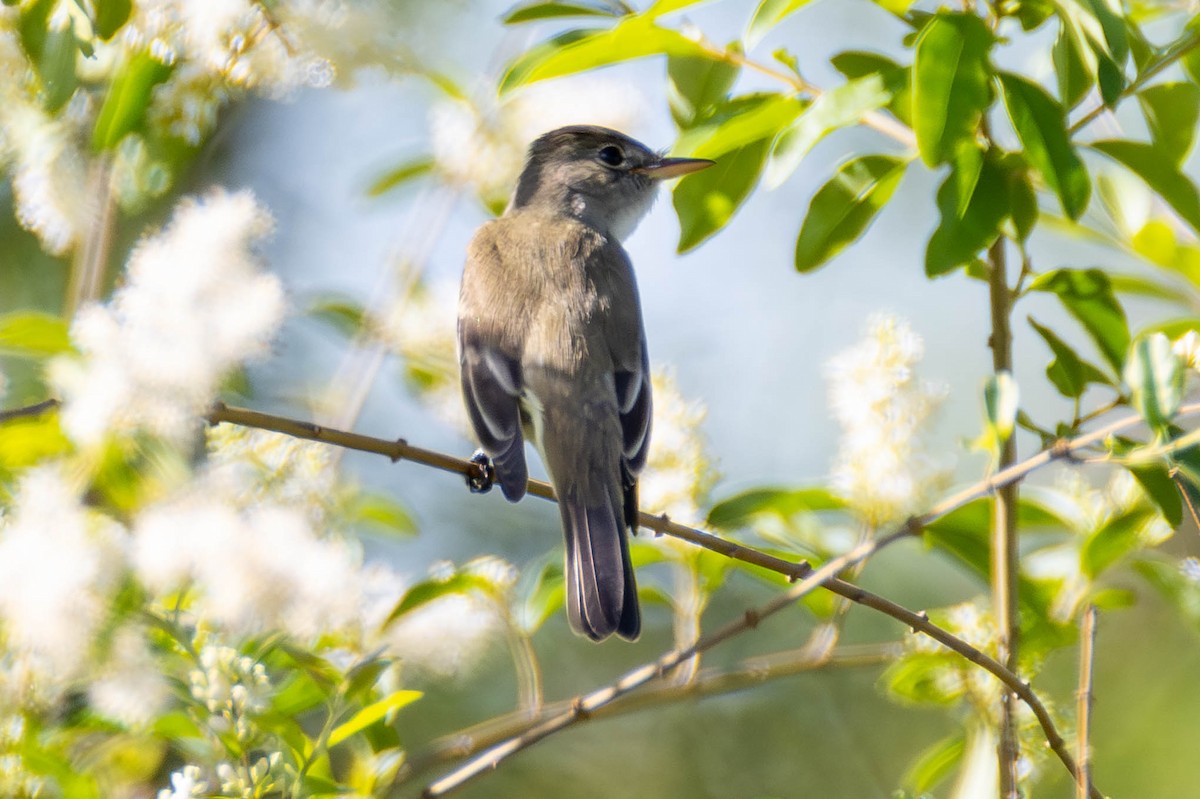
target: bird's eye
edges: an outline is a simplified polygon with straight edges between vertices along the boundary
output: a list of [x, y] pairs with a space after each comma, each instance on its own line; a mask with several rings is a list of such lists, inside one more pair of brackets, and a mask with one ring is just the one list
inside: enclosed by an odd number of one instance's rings
[[615, 167], [621, 165], [625, 160], [622, 151], [616, 146], [609, 145], [602, 148], [598, 153], [598, 157], [604, 164]]

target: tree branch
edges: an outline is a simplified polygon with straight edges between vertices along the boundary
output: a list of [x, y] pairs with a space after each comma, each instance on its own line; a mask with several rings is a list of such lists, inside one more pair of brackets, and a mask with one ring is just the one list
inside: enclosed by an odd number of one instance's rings
[[[998, 648], [999, 659], [1010, 670], [1016, 669], [1019, 641], [1017, 508], [1019, 499], [1016, 480], [1006, 484], [997, 492], [993, 502], [991, 546], [991, 579], [992, 603], [999, 633]], [[1010, 322], [1013, 295], [1007, 281], [1006, 239], [1001, 235], [988, 250], [991, 332], [989, 343], [992, 350], [994, 374], [1011, 373], [1013, 368], [1012, 337]], [[1001, 696], [1001, 704], [998, 755], [1000, 775], [1000, 794], [1003, 799], [1018, 799], [1020, 795], [1018, 767], [1019, 755], [1013, 693], [1005, 690]], [[1015, 436], [1011, 435], [1000, 445], [997, 464], [1001, 470], [1013, 465], [1016, 460]], [[983, 130], [990, 137], [985, 123]]]
[[426, 799], [447, 795], [477, 777], [496, 768], [504, 760], [551, 735], [590, 717], [593, 713], [643, 685], [661, 677], [688, 659], [756, 626], [765, 618], [789, 606], [829, 581], [834, 581], [838, 573], [866, 559], [880, 549], [909, 536], [910, 530], [906, 527], [889, 536], [865, 542], [842, 556], [832, 559], [787, 590], [757, 609], [749, 610], [733, 621], [700, 639], [691, 646], [668, 652], [656, 660], [628, 672], [614, 683], [576, 698], [567, 710], [539, 721], [518, 734], [491, 748], [428, 786], [422, 795]]
[[[806, 647], [745, 659], [731, 669], [702, 668], [691, 682], [685, 684], [663, 681], [618, 699], [594, 712], [591, 718], [607, 718], [657, 707], [686, 699], [697, 699], [734, 692], [775, 680], [827, 668], [856, 668], [887, 664], [902, 652], [902, 644], [896, 643], [849, 645], [833, 650]], [[519, 710], [482, 722], [471, 727], [438, 738], [425, 750], [411, 755], [396, 780], [396, 785], [403, 784], [439, 764], [467, 757], [519, 734], [530, 726], [529, 713]], [[568, 711], [577, 700], [562, 700], [543, 707], [539, 720]]]
[[1077, 698], [1077, 750], [1076, 795], [1077, 799], [1088, 799], [1087, 789], [1090, 784], [1091, 770], [1089, 747], [1089, 734], [1092, 694], [1092, 684], [1095, 636], [1096, 608], [1090, 604], [1082, 617], [1081, 630], [1079, 684]]

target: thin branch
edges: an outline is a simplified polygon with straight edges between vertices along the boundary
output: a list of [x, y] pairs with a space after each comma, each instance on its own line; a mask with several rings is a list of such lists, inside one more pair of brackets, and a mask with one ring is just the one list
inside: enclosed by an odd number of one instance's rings
[[[736, 66], [752, 70], [783, 83], [796, 93], [809, 95], [816, 99], [826, 92], [797, 74], [778, 69], [747, 57], [744, 53], [734, 49], [722, 47], [702, 36], [697, 43], [711, 58]], [[909, 148], [916, 148], [915, 134], [910, 128], [897, 120], [878, 111], [868, 111], [860, 118], [862, 124], [875, 130]]]
[[[1200, 46], [1200, 30], [1193, 30], [1187, 36], [1176, 42], [1154, 62], [1145, 68], [1120, 94], [1118, 102], [1136, 94], [1152, 79], [1163, 71]], [[1101, 102], [1068, 127], [1068, 133], [1072, 135], [1085, 127], [1109, 109], [1105, 103]]]
[[[805, 647], [746, 659], [730, 669], [703, 668], [690, 683], [678, 684], [664, 681], [627, 695], [595, 711], [591, 718], [608, 718], [654, 708], [688, 699], [697, 699], [739, 691], [779, 679], [829, 668], [860, 668], [887, 664], [902, 653], [902, 643], [848, 645], [832, 651]], [[516, 735], [528, 728], [530, 721], [528, 713], [517, 710], [438, 738], [426, 749], [411, 755], [394, 784], [401, 784], [442, 763], [467, 757]], [[564, 700], [542, 707], [541, 719], [569, 711], [575, 700]]]
[[1079, 687], [1077, 697], [1077, 752], [1076, 795], [1077, 799], [1088, 799], [1087, 789], [1090, 784], [1091, 768], [1089, 748], [1089, 733], [1091, 709], [1096, 616], [1096, 607], [1089, 605], [1083, 616], [1081, 630]]
[[0, 411], [0, 424], [20, 418], [27, 418], [40, 416], [54, 409], [58, 408], [61, 403], [56, 399], [47, 399], [33, 405]]
[[[904, 528], [888, 536], [862, 544], [849, 553], [829, 562], [783, 594], [697, 642], [694, 646], [668, 653], [653, 662], [632, 670], [612, 684], [576, 698], [565, 710], [533, 723], [427, 787], [423, 797], [444, 796], [496, 767], [507, 758], [551, 735], [592, 717], [596, 712], [642, 685], [663, 676], [680, 663], [693, 656], [754, 627], [763, 619], [787, 607], [816, 588], [823, 587], [858, 604], [874, 609], [900, 621], [915, 631], [927, 635], [993, 675], [1030, 707], [1039, 723], [1048, 744], [1074, 779], [1079, 779], [1078, 768], [1065, 740], [1058, 731], [1048, 710], [1028, 684], [1006, 666], [930, 621], [924, 613], [918, 613], [833, 576], [864, 561], [877, 551], [909, 535], [909, 528]], [[1103, 795], [1088, 783], [1088, 799], [1103, 799]]]
[[733, 621], [697, 641], [694, 645], [669, 652], [652, 662], [632, 670], [612, 684], [578, 697], [566, 711], [549, 717], [481, 754], [428, 786], [421, 795], [427, 799], [447, 795], [477, 777], [496, 768], [504, 760], [549, 736], [588, 718], [596, 711], [643, 685], [661, 677], [690, 658], [757, 626], [763, 619], [788, 607], [834, 578], [838, 573], [866, 559], [880, 549], [909, 536], [911, 531], [906, 527], [888, 537], [866, 542], [840, 557], [832, 559], [787, 590], [756, 610], [749, 610]]
[[[1009, 670], [1016, 668], [1019, 639], [1018, 571], [1019, 563], [1017, 532], [1018, 484], [1015, 480], [1002, 487], [993, 499], [991, 542], [991, 579], [992, 603], [998, 630], [998, 657]], [[1013, 369], [1012, 336], [1010, 320], [1013, 307], [1013, 294], [1008, 285], [1006, 249], [1006, 239], [1001, 235], [988, 250], [991, 333], [988, 341], [992, 351], [994, 374], [1011, 373]], [[1001, 694], [998, 753], [1001, 796], [1005, 799], [1019, 799], [1019, 747], [1016, 730], [1015, 705], [1012, 692], [1006, 691]], [[1000, 446], [998, 464], [1002, 470], [1016, 463], [1015, 436], [1010, 435]], [[982, 124], [984, 135], [990, 137], [987, 125]]]

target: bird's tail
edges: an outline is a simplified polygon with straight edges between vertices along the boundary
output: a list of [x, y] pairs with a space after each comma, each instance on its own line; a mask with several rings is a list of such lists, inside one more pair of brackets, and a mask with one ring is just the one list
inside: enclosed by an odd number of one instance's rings
[[570, 623], [575, 631], [597, 641], [605, 639], [614, 632], [628, 640], [635, 640], [640, 632], [640, 618], [635, 580], [625, 531], [623, 503], [615, 504], [609, 490], [590, 498], [565, 492], [559, 499], [565, 538], [566, 601]]

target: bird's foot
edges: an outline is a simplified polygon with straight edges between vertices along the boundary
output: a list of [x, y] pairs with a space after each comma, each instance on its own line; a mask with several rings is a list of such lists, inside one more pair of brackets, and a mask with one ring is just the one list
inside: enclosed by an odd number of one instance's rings
[[495, 483], [495, 469], [489, 457], [481, 450], [477, 450], [469, 459], [473, 466], [466, 474], [466, 481], [471, 492], [480, 494], [489, 492]]

